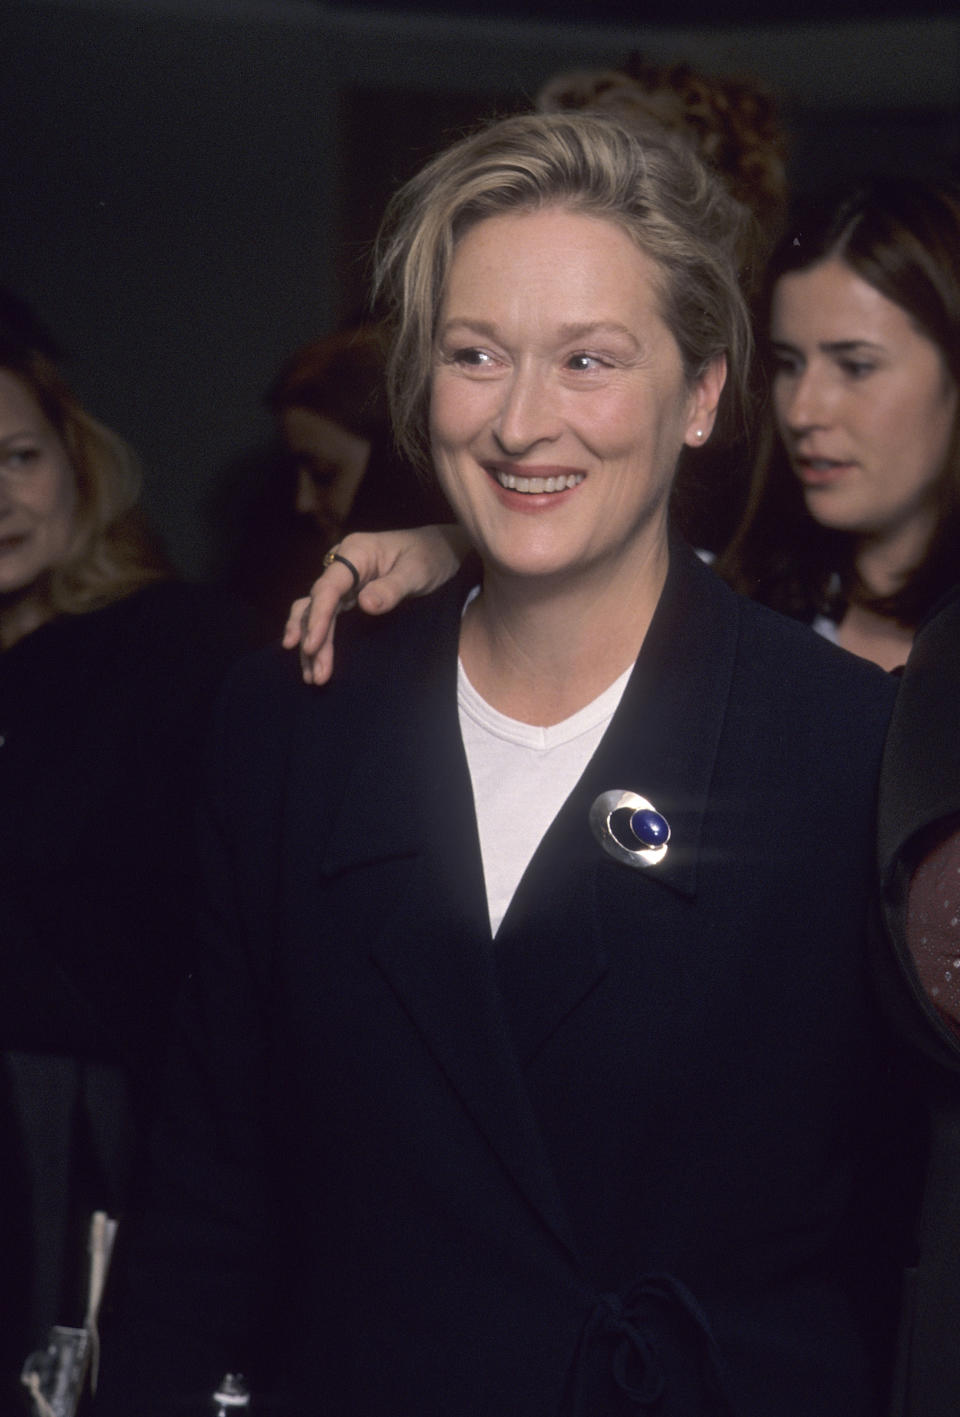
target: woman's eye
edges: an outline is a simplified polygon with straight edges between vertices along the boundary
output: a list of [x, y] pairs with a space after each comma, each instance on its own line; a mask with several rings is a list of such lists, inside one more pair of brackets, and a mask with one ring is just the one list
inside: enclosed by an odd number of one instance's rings
[[39, 459], [40, 453], [39, 449], [35, 447], [21, 447], [9, 450], [3, 455], [3, 465], [14, 472], [27, 470]]
[[314, 486], [320, 489], [325, 489], [334, 485], [342, 471], [340, 465], [333, 461], [312, 457], [301, 461], [300, 465], [310, 479]]
[[799, 361], [793, 356], [783, 353], [775, 353], [773, 357], [773, 367], [775, 374], [782, 375], [791, 375], [796, 374], [799, 370]]
[[845, 375], [852, 379], [861, 379], [872, 373], [875, 369], [876, 365], [868, 361], [849, 360], [841, 361], [840, 366]]
[[486, 351], [475, 347], [467, 347], [453, 351], [451, 362], [471, 368], [479, 369], [493, 367], [494, 363], [493, 356]]
[[610, 362], [598, 356], [583, 352], [579, 352], [570, 356], [566, 362], [566, 367], [577, 372], [588, 372], [599, 369], [610, 367]]

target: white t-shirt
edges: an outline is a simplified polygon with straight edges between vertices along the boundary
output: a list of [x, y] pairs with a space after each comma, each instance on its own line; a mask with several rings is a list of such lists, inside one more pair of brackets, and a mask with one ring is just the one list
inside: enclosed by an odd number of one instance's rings
[[532, 726], [501, 714], [483, 699], [468, 680], [461, 663], [458, 673], [458, 700], [460, 727], [471, 775], [492, 935], [496, 934], [523, 873], [545, 833], [597, 747], [623, 693], [631, 671], [627, 670], [596, 699], [561, 723], [547, 727]]

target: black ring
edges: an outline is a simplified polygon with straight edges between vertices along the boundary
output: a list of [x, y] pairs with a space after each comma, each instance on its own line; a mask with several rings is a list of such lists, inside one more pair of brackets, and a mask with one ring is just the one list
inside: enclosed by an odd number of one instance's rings
[[354, 564], [335, 549], [331, 549], [324, 557], [323, 563], [326, 568], [335, 562], [339, 562], [347, 567], [353, 578], [353, 584], [351, 593], [356, 594], [360, 586], [360, 573]]

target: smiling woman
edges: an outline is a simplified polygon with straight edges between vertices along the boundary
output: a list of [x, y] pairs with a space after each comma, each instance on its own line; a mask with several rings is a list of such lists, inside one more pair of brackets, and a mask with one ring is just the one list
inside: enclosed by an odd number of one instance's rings
[[[433, 458], [441, 487], [485, 565], [484, 594], [468, 610], [461, 647], [463, 665], [472, 682], [512, 716], [540, 723], [559, 721], [589, 702], [634, 660], [667, 574], [667, 506], [679, 452], [686, 442], [696, 447], [712, 430], [725, 373], [725, 359], [717, 355], [695, 379], [687, 380], [678, 345], [661, 315], [656, 265], [623, 230], [604, 219], [555, 206], [488, 219], [464, 234], [453, 257], [439, 316], [430, 418]], [[497, 643], [534, 597], [541, 604], [549, 584], [554, 624], [567, 639], [584, 630], [585, 653], [572, 676], [566, 663], [557, 682], [545, 663], [534, 674], [528, 653], [514, 683], [498, 685]], [[616, 622], [615, 607], [627, 603], [635, 610], [622, 635], [596, 634]], [[544, 626], [537, 638], [540, 653], [553, 654]]]
[[0, 370], [0, 548], [0, 594], [6, 613], [0, 612], [0, 644], [9, 644], [41, 623], [48, 613], [45, 588], [51, 567], [63, 561], [73, 536], [77, 496], [74, 473], [61, 440], [23, 384], [5, 370]]
[[[876, 1417], [888, 1378], [903, 1230], [910, 1220], [901, 1152], [904, 1093], [865, 987], [874, 787], [893, 690], [881, 672], [733, 593], [668, 530], [666, 508], [680, 450], [703, 444], [742, 385], [750, 332], [731, 257], [736, 224], [732, 204], [683, 144], [594, 115], [554, 113], [495, 123], [441, 154], [395, 198], [380, 249], [380, 280], [394, 334], [388, 385], [399, 441], [437, 476], [475, 553], [458, 579], [383, 620], [355, 617], [340, 672], [321, 690], [304, 685], [292, 658], [258, 659], [237, 674], [221, 707], [206, 786], [203, 945], [181, 1015], [148, 1205], [131, 1242], [120, 1328], [104, 1346], [104, 1412], [172, 1413], [239, 1365], [254, 1379], [258, 1408], [385, 1417], [618, 1417], [655, 1407], [660, 1417]], [[823, 803], [830, 802], [830, 851], [823, 851]]]
[[774, 262], [770, 285], [770, 345], [772, 357], [773, 419], [762, 444], [745, 521], [719, 567], [736, 588], [811, 622], [842, 645], [891, 669], [904, 662], [917, 624], [957, 579], [960, 554], [960, 192], [947, 184], [890, 179], [860, 190], [790, 233]]
[[77, 613], [120, 597], [145, 584], [170, 575], [168, 566], [149, 538], [135, 510], [140, 476], [130, 449], [114, 434], [91, 417], [67, 388], [55, 366], [45, 355], [4, 334], [0, 325], [0, 649], [8, 648], [23, 636], [61, 613]]

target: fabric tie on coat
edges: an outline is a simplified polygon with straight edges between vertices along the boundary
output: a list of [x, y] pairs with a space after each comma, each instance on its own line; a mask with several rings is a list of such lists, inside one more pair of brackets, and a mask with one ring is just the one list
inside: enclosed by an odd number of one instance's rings
[[691, 1292], [670, 1274], [645, 1274], [622, 1295], [614, 1292], [599, 1295], [582, 1331], [576, 1360], [574, 1414], [586, 1413], [584, 1392], [588, 1354], [599, 1339], [613, 1342], [610, 1371], [618, 1389], [637, 1407], [651, 1408], [667, 1395], [668, 1380], [653, 1324], [658, 1313], [666, 1319], [679, 1318], [683, 1326], [692, 1331], [701, 1355], [705, 1389], [713, 1404], [703, 1412], [725, 1417], [733, 1411], [724, 1393], [719, 1352], [705, 1312]]

